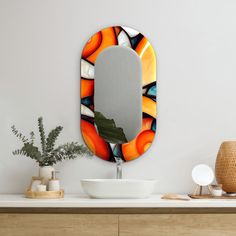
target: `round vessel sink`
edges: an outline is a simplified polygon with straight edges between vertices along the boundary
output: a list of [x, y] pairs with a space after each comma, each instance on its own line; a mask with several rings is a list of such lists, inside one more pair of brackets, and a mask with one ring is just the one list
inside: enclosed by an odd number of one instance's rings
[[153, 192], [155, 188], [156, 180], [147, 180], [125, 179], [83, 179], [85, 180], [81, 180], [81, 184], [85, 193], [89, 195], [89, 196], [93, 198], [107, 199], [134, 198], [132, 199], [138, 198], [148, 198]]

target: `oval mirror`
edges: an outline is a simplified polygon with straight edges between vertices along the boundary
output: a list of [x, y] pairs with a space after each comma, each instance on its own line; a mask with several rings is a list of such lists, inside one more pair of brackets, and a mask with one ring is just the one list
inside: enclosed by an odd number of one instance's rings
[[[124, 140], [115, 139], [114, 142], [125, 143], [134, 139], [141, 130], [142, 120], [142, 70], [140, 57], [133, 50], [126, 47], [118, 47], [114, 46], [106, 49], [100, 53], [96, 61], [94, 78], [95, 80], [94, 101], [95, 111], [99, 112], [109, 119], [113, 119], [117, 127], [122, 127], [125, 138]], [[110, 130], [102, 127], [100, 130], [100, 134], [104, 139], [108, 139], [107, 141], [111, 142], [114, 140], [109, 140], [109, 134]]]
[[106, 28], [100, 31], [91, 37], [83, 49], [81, 60], [81, 129], [82, 135], [86, 144], [95, 155], [107, 161], [115, 162], [118, 158], [124, 161], [134, 160], [143, 154], [150, 146], [154, 138], [156, 130], [156, 64], [155, 55], [152, 47], [146, 38], [136, 30], [126, 27], [115, 26]]

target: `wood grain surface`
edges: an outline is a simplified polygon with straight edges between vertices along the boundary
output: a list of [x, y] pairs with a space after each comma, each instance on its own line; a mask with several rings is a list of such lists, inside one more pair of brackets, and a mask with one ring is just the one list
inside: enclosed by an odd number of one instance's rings
[[236, 236], [236, 214], [175, 214], [163, 214], [161, 215], [121, 215], [119, 218], [119, 235], [122, 236], [200, 236]]
[[91, 215], [82, 214], [84, 215], [70, 214], [0, 214], [0, 235], [3, 236], [101, 236], [118, 236], [118, 216], [114, 215]]

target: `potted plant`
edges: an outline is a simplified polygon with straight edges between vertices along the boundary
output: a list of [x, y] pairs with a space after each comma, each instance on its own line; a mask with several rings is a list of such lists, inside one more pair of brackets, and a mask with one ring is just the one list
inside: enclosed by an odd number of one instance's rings
[[35, 136], [34, 131], [30, 132], [30, 138], [26, 138], [23, 134], [16, 129], [14, 125], [11, 128], [16, 137], [20, 139], [23, 143], [23, 147], [19, 149], [13, 151], [13, 155], [21, 155], [29, 157], [34, 160], [39, 164], [39, 176], [44, 178], [46, 182], [51, 176], [52, 171], [54, 170], [53, 165], [61, 161], [68, 159], [74, 159], [80, 155], [85, 155], [90, 156], [92, 155], [88, 148], [83, 145], [76, 142], [72, 142], [63, 144], [56, 147], [55, 146], [56, 141], [63, 128], [62, 126], [58, 126], [50, 131], [46, 139], [46, 137], [43, 122], [43, 118], [39, 116], [38, 121], [38, 127], [40, 136], [41, 144], [41, 148], [37, 147], [34, 142], [35, 140]]

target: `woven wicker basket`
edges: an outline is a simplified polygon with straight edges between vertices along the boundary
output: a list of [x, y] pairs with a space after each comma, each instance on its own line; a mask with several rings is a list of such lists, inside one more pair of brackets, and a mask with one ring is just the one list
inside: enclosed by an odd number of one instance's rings
[[218, 152], [215, 168], [216, 179], [218, 183], [218, 184], [222, 184], [223, 190], [228, 193], [231, 193], [236, 192], [236, 141], [228, 141], [222, 143]]

